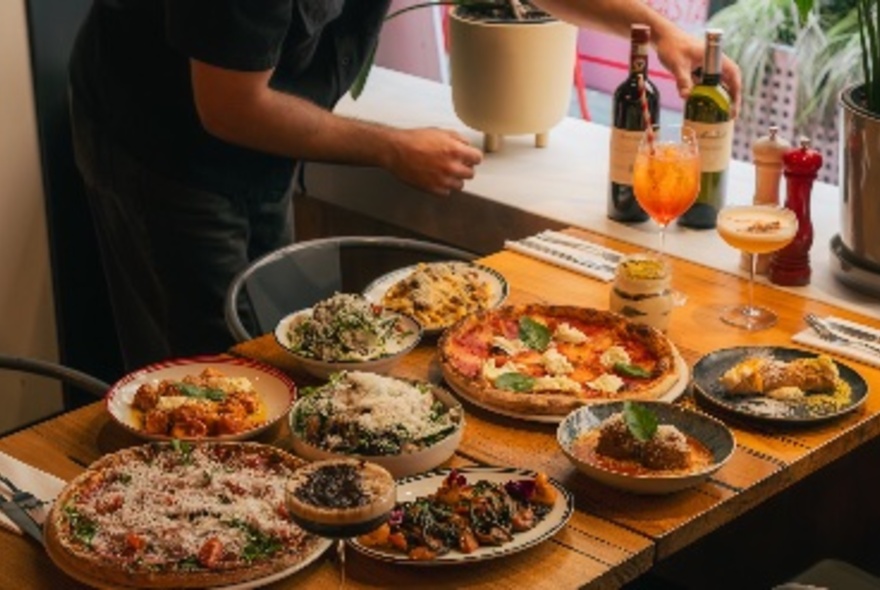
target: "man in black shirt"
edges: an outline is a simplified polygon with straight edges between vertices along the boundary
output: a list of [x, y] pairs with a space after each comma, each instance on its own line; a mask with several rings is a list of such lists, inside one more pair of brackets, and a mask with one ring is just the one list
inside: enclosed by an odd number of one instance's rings
[[400, 130], [334, 116], [329, 111], [351, 84], [376, 42], [389, 0], [97, 0], [77, 39], [70, 68], [75, 149], [95, 220], [126, 368], [132, 369], [164, 358], [225, 350], [232, 342], [223, 319], [223, 297], [233, 277], [250, 261], [291, 241], [289, 188], [297, 158], [383, 166], [405, 182], [441, 194], [460, 188], [482, 156], [457, 133], [435, 129]]
[[[461, 188], [483, 156], [454, 131], [429, 128], [404, 130], [334, 115], [330, 110], [349, 87], [375, 45], [390, 0], [95, 0], [76, 42], [70, 65], [71, 101], [75, 153], [92, 209], [126, 368], [130, 370], [165, 358], [222, 351], [232, 343], [223, 318], [224, 292], [236, 274], [252, 260], [291, 241], [289, 187], [298, 159], [383, 167], [403, 182], [442, 195]], [[662, 61], [676, 74], [685, 92], [691, 65], [702, 61], [701, 47], [638, 0], [594, 0], [576, 5], [565, 0], [544, 0], [550, 10], [578, 24], [601, 22], [613, 31], [628, 35], [629, 22], [646, 22], [654, 28]]]

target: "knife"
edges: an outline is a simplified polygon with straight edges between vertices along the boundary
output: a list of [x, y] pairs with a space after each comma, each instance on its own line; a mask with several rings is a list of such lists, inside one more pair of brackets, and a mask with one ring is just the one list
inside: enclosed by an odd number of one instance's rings
[[23, 531], [41, 544], [43, 543], [42, 529], [23, 508], [11, 500], [2, 500], [0, 503], [0, 511], [4, 514]]
[[830, 328], [850, 337], [871, 343], [880, 343], [880, 336], [870, 332], [865, 329], [861, 329], [848, 324], [841, 323], [831, 318], [826, 318], [825, 321]]

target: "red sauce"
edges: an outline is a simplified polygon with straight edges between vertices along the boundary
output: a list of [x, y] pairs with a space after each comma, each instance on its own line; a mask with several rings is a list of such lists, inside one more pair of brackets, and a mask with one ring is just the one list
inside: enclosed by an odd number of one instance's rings
[[593, 430], [579, 436], [573, 443], [571, 449], [572, 454], [580, 460], [607, 471], [611, 471], [634, 477], [657, 476], [682, 476], [701, 471], [713, 463], [713, 457], [711, 451], [699, 441], [685, 434], [690, 453], [689, 467], [680, 469], [660, 470], [649, 469], [635, 460], [621, 460], [602, 455], [596, 452], [596, 445], [598, 438], [598, 430]]

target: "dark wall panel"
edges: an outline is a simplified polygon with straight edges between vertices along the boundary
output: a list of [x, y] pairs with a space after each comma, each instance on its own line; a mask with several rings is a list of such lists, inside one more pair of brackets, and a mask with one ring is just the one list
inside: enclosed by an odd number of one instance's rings
[[[52, 266], [59, 347], [62, 362], [111, 382], [121, 375], [122, 365], [92, 222], [80, 179], [73, 160], [67, 100], [67, 62], [78, 28], [91, 4], [90, 0], [27, 0], [33, 79]], [[94, 399], [74, 391], [65, 391], [68, 405], [75, 406]]]

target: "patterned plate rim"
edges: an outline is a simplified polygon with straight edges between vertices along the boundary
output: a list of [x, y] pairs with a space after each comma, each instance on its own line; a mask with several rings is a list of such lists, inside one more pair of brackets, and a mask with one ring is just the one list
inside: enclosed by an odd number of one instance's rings
[[[445, 566], [456, 564], [481, 562], [511, 555], [535, 546], [549, 539], [565, 526], [574, 511], [574, 496], [556, 480], [548, 477], [548, 481], [552, 484], [558, 493], [556, 502], [550, 514], [533, 529], [515, 535], [512, 541], [501, 546], [480, 548], [470, 555], [452, 551], [433, 560], [414, 560], [405, 555], [363, 546], [355, 538], [348, 541], [349, 545], [359, 552], [369, 557], [383, 561], [418, 566]], [[513, 467], [469, 466], [454, 469], [474, 479], [489, 479], [501, 483], [517, 477], [535, 477], [537, 473], [531, 470]], [[436, 480], [435, 490], [453, 469], [443, 468], [401, 479], [397, 483], [398, 500], [407, 488], [407, 485], [428, 480]], [[522, 539], [530, 533], [535, 533], [534, 538]], [[549, 516], [556, 513], [551, 522]]]
[[236, 434], [195, 439], [213, 442], [236, 441], [253, 437], [267, 429], [287, 415], [297, 399], [297, 387], [294, 381], [281, 370], [262, 362], [247, 358], [222, 355], [199, 355], [199, 356], [175, 358], [147, 365], [122, 377], [111, 386], [104, 398], [105, 408], [116, 424], [139, 437], [147, 440], [166, 441], [175, 438], [170, 436], [148, 434], [132, 426], [119, 417], [111, 408], [115, 397], [120, 394], [123, 388], [151, 374], [173, 367], [183, 367], [189, 365], [229, 365], [246, 367], [264, 373], [280, 382], [288, 390], [289, 398], [284, 409], [276, 415], [268, 416], [263, 424]]

